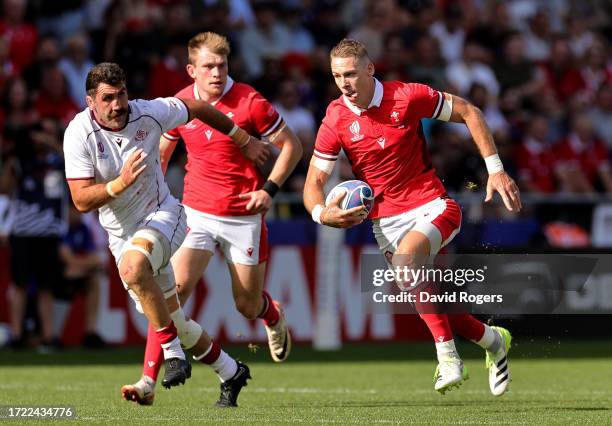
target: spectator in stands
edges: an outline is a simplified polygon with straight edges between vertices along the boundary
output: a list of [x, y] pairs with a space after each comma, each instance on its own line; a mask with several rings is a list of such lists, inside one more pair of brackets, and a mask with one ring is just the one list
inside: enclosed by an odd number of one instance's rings
[[340, 14], [340, 0], [332, 0], [323, 2], [317, 2], [316, 8], [312, 11], [313, 15], [313, 20], [308, 27], [309, 27], [314, 38], [317, 46], [326, 53], [345, 35], [347, 31], [341, 21]]
[[[205, 15], [212, 12], [214, 17], [220, 17], [219, 12], [225, 10], [222, 14], [224, 18], [222, 21], [225, 24], [222, 32], [229, 31], [239, 31], [255, 24], [256, 18], [251, 3], [255, 3], [254, 1], [244, 0], [202, 0], [192, 5], [192, 16]], [[203, 24], [211, 23], [208, 17], [203, 16]], [[210, 25], [201, 25], [209, 30], [213, 29]], [[220, 23], [212, 23], [217, 25]]]
[[585, 85], [585, 99], [588, 103], [594, 100], [600, 87], [607, 84], [612, 84], [612, 61], [604, 43], [600, 41], [595, 41], [592, 46], [586, 51], [580, 72]]
[[448, 64], [460, 60], [463, 51], [466, 34], [464, 27], [463, 14], [461, 6], [455, 3], [448, 6], [445, 11], [443, 20], [435, 22], [429, 29], [429, 33], [438, 40], [442, 56]]
[[38, 114], [43, 118], [51, 118], [58, 121], [65, 128], [69, 122], [80, 109], [73, 101], [68, 92], [67, 80], [61, 70], [57, 65], [46, 69], [40, 92], [34, 106]]
[[384, 52], [384, 43], [386, 35], [391, 29], [392, 19], [392, 9], [387, 2], [375, 0], [366, 0], [366, 12], [363, 23], [350, 31], [348, 37], [360, 41], [366, 45], [373, 61], [378, 61], [382, 56]]
[[0, 21], [0, 35], [6, 36], [9, 48], [9, 55], [16, 72], [20, 72], [28, 66], [32, 61], [34, 57], [38, 38], [38, 30], [33, 24], [25, 20], [27, 5], [27, 0], [3, 0], [3, 15]]
[[411, 61], [411, 55], [413, 51], [407, 48], [402, 34], [398, 32], [394, 32], [388, 34], [385, 38], [383, 54], [377, 63], [377, 73], [386, 80], [396, 80], [405, 81], [409, 80], [408, 68], [410, 63], [415, 61]]
[[273, 1], [262, 1], [255, 4], [254, 8], [256, 19], [256, 24], [247, 28], [241, 35], [240, 40], [240, 52], [246, 69], [248, 81], [252, 81], [262, 76], [264, 72], [264, 60], [267, 58], [280, 58], [289, 51], [290, 44], [290, 34], [287, 27], [278, 19], [277, 12], [279, 5]]
[[7, 82], [2, 95], [2, 108], [0, 108], [0, 128], [5, 129], [16, 129], [20, 127], [32, 125], [38, 118], [36, 111], [32, 106], [32, 99], [28, 88], [24, 80], [19, 77], [15, 77]]
[[541, 65], [541, 69], [543, 73], [546, 87], [554, 92], [557, 98], [561, 102], [565, 102], [570, 101], [573, 96], [577, 94], [586, 87], [585, 83], [579, 69], [576, 65], [575, 59], [572, 54], [567, 38], [563, 37], [557, 37], [552, 43], [550, 59]]
[[42, 34], [52, 34], [57, 37], [63, 43], [73, 35], [81, 30], [84, 25], [85, 9], [84, 4], [85, 0], [56, 0], [54, 1], [46, 1], [36, 2], [37, 9], [36, 9], [38, 20], [37, 25]]
[[82, 33], [78, 33], [71, 36], [67, 41], [64, 57], [59, 62], [59, 68], [65, 76], [68, 83], [69, 93], [73, 102], [81, 109], [86, 107], [85, 97], [86, 99], [85, 84], [88, 71], [94, 65], [88, 56], [87, 37]]
[[9, 52], [9, 48], [7, 38], [6, 36], [0, 36], [0, 91], [3, 89], [7, 81], [12, 77], [16, 75], [16, 70], [14, 65], [10, 57]]
[[41, 327], [42, 349], [47, 350], [58, 345], [53, 330], [53, 300], [52, 291], [61, 284], [61, 266], [58, 254], [60, 236], [65, 233], [67, 224], [65, 216], [68, 200], [64, 182], [62, 152], [57, 125], [53, 121], [45, 120], [41, 123], [30, 127], [21, 128], [15, 136], [16, 143], [14, 155], [10, 157], [3, 168], [0, 180], [0, 191], [12, 195], [14, 200], [15, 216], [12, 226], [10, 239], [11, 255], [11, 268], [14, 287], [11, 300], [11, 325], [14, 347], [23, 347], [25, 343], [23, 325], [29, 289], [36, 289], [39, 319]]
[[478, 83], [486, 87], [487, 91], [492, 97], [497, 98], [499, 91], [499, 84], [495, 75], [491, 68], [486, 63], [487, 57], [487, 53], [485, 49], [472, 41], [467, 41], [465, 45], [462, 57], [454, 62], [448, 65], [446, 69], [446, 78], [458, 94], [465, 97], [474, 83]]
[[149, 79], [148, 93], [150, 98], [173, 96], [177, 92], [187, 85], [191, 84], [191, 80], [185, 70], [187, 63], [187, 52], [184, 46], [186, 42], [182, 36], [177, 36], [170, 40], [167, 50], [162, 58], [157, 63], [153, 64], [150, 74]]
[[516, 162], [518, 169], [518, 177], [520, 188], [524, 191], [535, 193], [552, 193], [556, 191], [555, 172], [555, 156], [549, 140], [549, 133], [547, 117], [539, 115], [532, 117], [529, 123], [524, 137], [521, 143], [517, 148], [516, 153]]
[[591, 48], [596, 41], [596, 36], [588, 27], [588, 17], [577, 14], [569, 14], [567, 17], [567, 21], [566, 25], [569, 42], [572, 53], [577, 59], [582, 59]]
[[572, 121], [571, 132], [555, 149], [556, 165], [556, 171], [564, 191], [582, 193], [590, 193], [599, 189], [612, 194], [612, 177], [607, 149], [601, 140], [597, 139], [593, 131], [592, 123], [586, 114], [580, 113], [573, 117]]
[[311, 53], [315, 47], [314, 39], [311, 33], [302, 23], [303, 14], [301, 9], [298, 7], [292, 6], [294, 7], [288, 7], [284, 14], [284, 18], [283, 21], [287, 26], [290, 36], [288, 51], [291, 52], [307, 55]]
[[530, 61], [537, 62], [541, 62], [549, 60], [549, 58], [554, 57], [554, 53], [551, 52], [551, 44], [550, 23], [548, 14], [545, 11], [541, 10], [535, 13], [532, 17], [528, 18], [527, 28], [524, 33], [525, 51], [526, 56]]
[[544, 82], [541, 74], [536, 66], [529, 60], [525, 57], [523, 36], [518, 32], [513, 32], [508, 34], [503, 44], [503, 51], [499, 58], [495, 62], [493, 67], [502, 92], [502, 97], [508, 96], [514, 98], [521, 104], [533, 97], [538, 95], [542, 88]]
[[71, 203], [69, 210], [67, 231], [61, 240], [59, 251], [60, 258], [63, 263], [63, 282], [56, 291], [56, 296], [70, 300], [78, 291], [85, 291], [85, 318], [84, 329], [85, 333], [82, 343], [85, 348], [99, 348], [106, 345], [97, 332], [97, 328], [99, 297], [99, 285], [98, 272], [103, 266], [102, 261], [97, 254], [92, 234], [90, 230], [81, 219], [81, 215]]
[[288, 126], [295, 134], [301, 142], [304, 153], [294, 172], [285, 186], [292, 191], [302, 193], [305, 178], [308, 167], [308, 162], [312, 154], [314, 147], [314, 141], [316, 133], [316, 124], [312, 112], [300, 105], [300, 94], [296, 83], [287, 79], [280, 84], [279, 94], [274, 105], [277, 111], [283, 118]]
[[44, 75], [45, 70], [57, 64], [61, 58], [59, 42], [56, 37], [47, 36], [41, 38], [37, 47], [36, 56], [32, 64], [23, 72], [23, 77], [35, 97], [38, 93], [41, 85], [46, 76]]
[[508, 3], [501, 1], [489, 2], [485, 5], [484, 18], [475, 27], [470, 33], [469, 37], [474, 40], [479, 44], [485, 47], [497, 57], [503, 58], [503, 53], [502, 48], [509, 34], [516, 33], [517, 29], [513, 25], [508, 12]]
[[423, 34], [417, 38], [415, 45], [415, 52], [414, 59], [409, 66], [408, 73], [415, 82], [426, 84], [439, 90], [443, 90], [447, 88], [448, 83], [446, 77], [444, 60], [441, 56], [440, 52], [439, 43], [437, 39], [428, 34]]
[[608, 83], [608, 84], [601, 86], [597, 94], [596, 102], [588, 112], [592, 124], [598, 137], [600, 137], [605, 143], [609, 151], [612, 152], [612, 83]]

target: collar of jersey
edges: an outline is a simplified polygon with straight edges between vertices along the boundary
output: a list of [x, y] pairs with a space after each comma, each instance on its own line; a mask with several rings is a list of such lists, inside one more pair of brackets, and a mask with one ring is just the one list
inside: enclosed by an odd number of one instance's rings
[[131, 112], [131, 107], [128, 103], [128, 113], [125, 124], [122, 127], [118, 128], [110, 128], [101, 124], [96, 118], [94, 112], [93, 114], [93, 110], [90, 109], [90, 115], [93, 121], [96, 123], [104, 130], [112, 132], [118, 132], [124, 129], [128, 125]]
[[367, 108], [363, 109], [353, 104], [347, 97], [343, 95], [342, 97], [346, 106], [354, 113], [357, 115], [361, 115], [365, 111], [373, 107], [380, 107], [383, 95], [383, 87], [381, 82], [374, 78], [375, 84], [375, 88], [373, 96], [371, 101]]
[[[234, 83], [233, 79], [232, 79], [228, 74], [226, 84], [222, 93], [221, 96], [214, 101], [209, 103], [214, 106], [215, 106], [232, 87]], [[196, 100], [200, 100], [201, 99], [199, 93], [197, 89], [197, 86], [194, 82], [193, 90], [194, 96]]]

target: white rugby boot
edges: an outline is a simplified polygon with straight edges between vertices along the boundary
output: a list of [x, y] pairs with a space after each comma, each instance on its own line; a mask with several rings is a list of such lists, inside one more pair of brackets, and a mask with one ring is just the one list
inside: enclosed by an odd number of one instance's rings
[[434, 376], [434, 389], [444, 395], [448, 391], [458, 387], [462, 384], [463, 381], [468, 379], [469, 375], [466, 368], [460, 358], [456, 357], [450, 357], [438, 363]]
[[508, 353], [511, 346], [512, 337], [509, 331], [501, 327], [494, 326], [490, 327], [501, 337], [501, 343], [500, 348], [495, 354], [487, 350], [486, 353], [486, 366], [489, 371], [489, 384], [491, 393], [495, 396], [500, 396], [504, 394], [508, 388], [509, 383], [511, 379], [508, 361]]

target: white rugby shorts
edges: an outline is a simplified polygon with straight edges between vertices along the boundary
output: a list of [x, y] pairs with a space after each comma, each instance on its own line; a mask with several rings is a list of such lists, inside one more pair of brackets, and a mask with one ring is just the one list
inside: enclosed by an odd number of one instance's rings
[[[184, 207], [173, 196], [168, 196], [164, 202], [154, 211], [145, 218], [137, 223], [136, 227], [130, 232], [121, 237], [117, 237], [109, 234], [109, 246], [118, 267], [124, 252], [124, 248], [128, 240], [140, 229], [149, 227], [155, 229], [165, 236], [170, 243], [171, 255], [175, 253], [183, 242], [186, 232], [186, 215]], [[169, 262], [161, 268], [158, 275], [154, 276], [155, 281], [160, 287], [163, 293], [166, 294], [175, 290], [175, 282], [174, 273], [170, 262]], [[134, 301], [139, 312], [143, 312], [139, 300], [135, 293], [127, 287], [126, 283], [122, 281], [124, 286]]]
[[219, 246], [227, 261], [231, 263], [249, 265], [257, 265], [267, 261], [268, 255], [267, 228], [262, 214], [243, 216], [218, 216], [202, 212], [185, 206], [187, 218], [187, 234], [183, 243], [183, 247], [210, 251], [214, 254], [215, 246]]
[[417, 231], [426, 235], [430, 243], [430, 255], [435, 255], [457, 235], [460, 230], [462, 216], [460, 207], [457, 202], [450, 198], [445, 197], [435, 199], [414, 209], [397, 215], [373, 220], [373, 230], [380, 250], [387, 258], [389, 253], [393, 254], [406, 234], [411, 231]]

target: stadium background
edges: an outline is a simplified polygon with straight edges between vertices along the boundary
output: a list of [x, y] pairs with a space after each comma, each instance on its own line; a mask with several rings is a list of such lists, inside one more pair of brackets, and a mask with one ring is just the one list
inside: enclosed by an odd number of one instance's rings
[[[506, 168], [520, 183], [525, 208], [518, 215], [505, 212], [499, 202], [483, 207], [485, 169], [465, 131], [453, 125], [424, 121], [434, 164], [448, 189], [464, 208], [463, 229], [449, 250], [608, 252], [612, 244], [612, 185], [608, 178], [612, 131], [612, 76], [610, 3], [605, 1], [541, 0], [489, 1], [398, 0], [172, 1], [156, 0], [44, 1], [5, 0], [0, 20], [1, 166], [18, 151], [20, 130], [40, 122], [53, 123], [44, 131], [61, 143], [62, 129], [83, 105], [85, 72], [94, 63], [111, 59], [126, 69], [130, 98], [170, 96], [190, 82], [185, 72], [187, 40], [198, 31], [211, 30], [227, 35], [231, 41], [230, 74], [236, 80], [251, 83], [276, 105], [304, 143], [305, 157], [278, 197], [268, 219], [272, 249], [266, 286], [285, 303], [289, 324], [297, 341], [312, 341], [319, 309], [317, 272], [323, 267], [317, 257], [317, 229], [301, 206], [301, 190], [317, 127], [329, 101], [339, 96], [329, 72], [328, 51], [345, 35], [365, 41], [376, 64], [378, 78], [423, 82], [469, 99], [482, 109], [494, 134]], [[338, 253], [337, 309], [343, 341], [428, 339], [427, 331], [416, 318], [366, 314], [361, 305], [358, 270], [359, 254], [374, 247], [368, 224], [347, 232]], [[241, 343], [266, 340], [262, 328], [243, 319], [234, 309], [223, 259], [215, 255], [194, 298], [185, 309], [215, 337]], [[98, 331], [107, 342], [115, 344], [140, 344], [147, 330], [144, 318], [136, 313], [119, 283], [114, 264], [109, 260], [101, 279]], [[609, 327], [600, 327], [602, 316], [570, 315], [559, 317], [514, 317], [509, 320], [519, 335], [610, 336]], [[73, 301], [56, 303], [55, 328], [64, 345], [77, 345], [82, 337], [83, 297], [77, 293]], [[8, 221], [11, 190], [1, 199], [4, 213], [0, 254], [0, 328], [7, 337], [10, 303]], [[585, 144], [585, 161], [564, 157], [563, 144], [577, 130], [575, 122], [592, 123], [591, 142]], [[611, 312], [610, 282], [592, 290], [592, 311]], [[185, 152], [177, 152], [167, 176], [174, 193], [180, 195]], [[537, 133], [532, 124], [540, 119], [546, 123], [540, 149], [548, 154], [529, 155], [523, 148]], [[100, 254], [107, 257], [103, 235], [91, 217], [86, 219], [97, 239]], [[36, 311], [30, 308], [28, 325], [36, 336]], [[605, 159], [595, 147], [604, 147]], [[343, 169], [339, 178], [350, 177]]]

